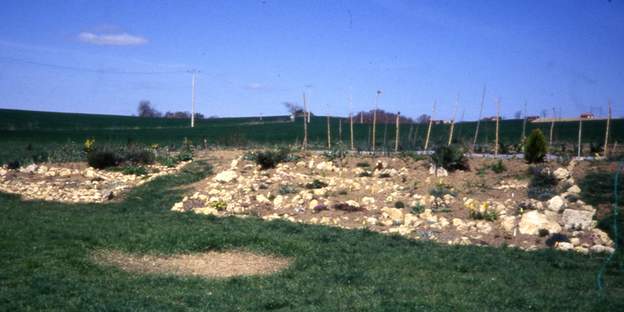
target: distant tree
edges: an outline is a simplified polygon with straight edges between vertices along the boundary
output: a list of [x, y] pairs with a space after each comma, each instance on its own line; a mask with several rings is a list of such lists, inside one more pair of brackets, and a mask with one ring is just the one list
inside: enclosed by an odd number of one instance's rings
[[162, 116], [162, 114], [151, 105], [150, 101], [146, 100], [143, 100], [139, 102], [138, 109], [138, 116], [141, 117], [151, 117], [153, 118]]
[[520, 110], [516, 111], [514, 114], [514, 118], [517, 119], [521, 119], [522, 115], [522, 111]]
[[195, 113], [195, 119], [205, 119], [205, 116], [201, 113]]
[[284, 102], [283, 104], [291, 115], [295, 115], [299, 113], [303, 112], [303, 108], [297, 104], [292, 102]]
[[416, 118], [416, 122], [419, 123], [428, 123], [431, 118], [431, 116], [427, 114], [422, 114]]

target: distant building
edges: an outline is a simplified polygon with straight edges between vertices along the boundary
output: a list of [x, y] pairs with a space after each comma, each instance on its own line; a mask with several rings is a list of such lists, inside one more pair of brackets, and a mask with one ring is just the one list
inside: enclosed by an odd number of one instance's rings
[[594, 119], [595, 116], [591, 113], [586, 113], [588, 112], [580, 114], [580, 119]]

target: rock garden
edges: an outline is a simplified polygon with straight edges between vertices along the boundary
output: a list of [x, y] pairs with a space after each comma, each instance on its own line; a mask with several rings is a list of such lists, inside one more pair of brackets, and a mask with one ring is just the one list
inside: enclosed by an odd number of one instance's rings
[[528, 250], [551, 248], [586, 253], [613, 252], [613, 243], [607, 234], [596, 227], [596, 208], [580, 199], [581, 190], [576, 181], [582, 174], [576, 161], [529, 164], [523, 159], [500, 160], [479, 158], [469, 159], [451, 148], [437, 149], [432, 158], [411, 154], [398, 154], [391, 156], [326, 153], [274, 151], [255, 152], [233, 151], [214, 152], [215, 175], [195, 185], [196, 190], [171, 207], [173, 211], [220, 216], [256, 217], [268, 220], [281, 219], [299, 223], [316, 224], [352, 229], [364, 229], [421, 240], [430, 240], [446, 244], [507, 246]]

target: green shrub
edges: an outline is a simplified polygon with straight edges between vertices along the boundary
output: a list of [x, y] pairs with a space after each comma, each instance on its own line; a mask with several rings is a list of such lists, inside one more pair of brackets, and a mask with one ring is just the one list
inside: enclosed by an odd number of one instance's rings
[[453, 191], [452, 187], [444, 183], [439, 182], [441, 183], [436, 183], [436, 185], [431, 189], [429, 193], [433, 196], [442, 198], [443, 196], [448, 194], [449, 195], [456, 196], [456, 192]]
[[188, 150], [184, 150], [180, 152], [177, 156], [177, 159], [180, 161], [189, 161], [193, 159], [193, 154], [191, 150], [189, 148]]
[[356, 167], [365, 168], [369, 168], [370, 166], [371, 165], [367, 162], [358, 162], [357, 164], [356, 162]]
[[401, 201], [397, 201], [394, 203], [394, 207], [396, 208], [400, 208], [399, 209], [405, 208], [405, 204]]
[[165, 156], [160, 156], [156, 158], [156, 160], [160, 165], [168, 167], [174, 167], [179, 163], [179, 159], [177, 157]]
[[[614, 202], [614, 173], [605, 171], [588, 172], [586, 175], [579, 183], [581, 190], [581, 197], [583, 201], [592, 205], [611, 204]], [[624, 206], [624, 175], [621, 175], [618, 185], [618, 192], [619, 196], [618, 205]]]
[[547, 145], [546, 140], [541, 130], [537, 129], [533, 129], [530, 135], [527, 137], [526, 142], [524, 154], [525, 160], [529, 163], [538, 163], [543, 162], [547, 152]]
[[502, 160], [498, 160], [498, 161], [491, 165], [490, 168], [493, 172], [499, 174], [503, 172], [507, 171], [507, 169]]
[[312, 182], [307, 184], [304, 186], [308, 189], [317, 189], [322, 188], [328, 186], [328, 184], [317, 179], [316, 179]]
[[528, 196], [535, 199], [542, 200], [548, 200], [557, 194], [556, 188], [558, 182], [557, 178], [548, 170], [541, 167], [532, 167], [528, 169], [531, 177], [528, 187]]
[[372, 176], [372, 172], [368, 171], [364, 171], [360, 173], [359, 172], [358, 177], [370, 177]]
[[450, 171], [459, 170], [465, 170], [469, 169], [468, 161], [464, 154], [464, 149], [457, 145], [453, 145], [447, 146], [443, 145], [435, 148], [434, 152], [431, 156], [431, 163], [437, 167], [442, 167]]
[[133, 164], [153, 164], [155, 160], [155, 155], [153, 151], [145, 149], [135, 148], [131, 148], [126, 151], [124, 156], [124, 160]]
[[210, 203], [210, 207], [211, 207], [217, 210], [218, 211], [222, 211], [226, 209], [227, 207], [227, 203], [223, 200], [218, 200]]
[[104, 169], [109, 167], [113, 167], [118, 165], [120, 160], [119, 156], [115, 153], [111, 151], [107, 150], [95, 150], [87, 154], [87, 161], [90, 166], [97, 169]]
[[293, 187], [289, 185], [281, 185], [278, 191], [279, 194], [284, 195], [297, 193], [297, 190]]
[[418, 203], [417, 204], [411, 207], [411, 209], [412, 213], [417, 214], [424, 212], [425, 208], [424, 204]]
[[254, 154], [254, 160], [256, 164], [260, 165], [262, 170], [264, 170], [276, 167], [279, 163], [287, 161], [289, 153], [288, 149], [282, 148], [281, 149], [258, 152]]
[[137, 176], [147, 175], [148, 173], [147, 169], [145, 167], [139, 166], [127, 166], [123, 168], [121, 172], [124, 174], [129, 175], [139, 175]]

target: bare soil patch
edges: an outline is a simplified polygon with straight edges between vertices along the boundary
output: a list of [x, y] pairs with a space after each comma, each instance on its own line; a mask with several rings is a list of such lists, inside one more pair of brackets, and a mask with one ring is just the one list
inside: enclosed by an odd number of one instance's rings
[[195, 276], [213, 278], [225, 278], [239, 276], [266, 275], [275, 273], [287, 267], [291, 263], [289, 259], [272, 256], [261, 255], [245, 251], [231, 251], [221, 252], [211, 251], [200, 253], [185, 254], [168, 256], [130, 254], [119, 251], [104, 250], [96, 252], [91, 256], [95, 262], [102, 265], [111, 265], [119, 268], [124, 271], [145, 274], [166, 274], [184, 276]]

